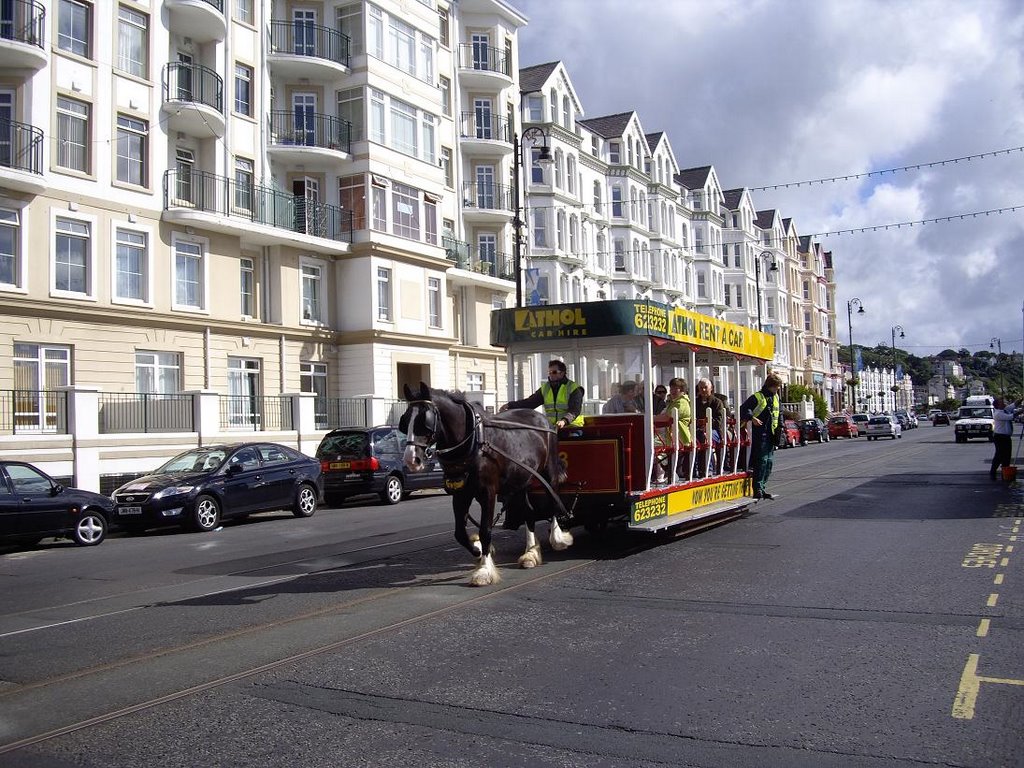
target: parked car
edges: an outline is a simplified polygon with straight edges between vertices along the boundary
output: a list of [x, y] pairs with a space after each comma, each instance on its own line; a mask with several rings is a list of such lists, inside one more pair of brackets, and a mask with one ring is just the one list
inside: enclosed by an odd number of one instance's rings
[[829, 442], [830, 438], [828, 427], [821, 419], [815, 418], [800, 420], [799, 425], [804, 443], [815, 441], [819, 443]]
[[789, 448], [805, 444], [799, 425], [795, 420], [786, 419], [783, 424], [783, 428], [785, 435], [784, 440], [780, 440], [781, 447]]
[[430, 459], [428, 465], [422, 472], [408, 472], [403, 460], [406, 438], [395, 426], [382, 425], [373, 427], [346, 427], [335, 429], [325, 435], [316, 451], [316, 458], [320, 460], [324, 482], [325, 501], [332, 506], [340, 504], [350, 496], [376, 494], [385, 504], [396, 504], [415, 490], [444, 488], [443, 471], [436, 460]]
[[947, 427], [950, 423], [950, 419], [948, 414], [944, 412], [936, 412], [932, 417], [932, 426], [947, 425]]
[[116, 520], [127, 529], [139, 531], [149, 527], [174, 523], [199, 531], [213, 531], [223, 519], [289, 508], [296, 517], [308, 517], [314, 514], [322, 494], [322, 479], [319, 461], [283, 445], [262, 442], [204, 446], [177, 455], [152, 473], [125, 484], [113, 492]]
[[866, 434], [869, 441], [873, 439], [878, 439], [882, 437], [888, 437], [895, 439], [902, 437], [902, 429], [899, 423], [894, 416], [888, 415], [877, 415], [869, 417], [866, 430]]
[[46, 537], [68, 537], [78, 546], [94, 546], [100, 544], [106, 536], [114, 507], [111, 499], [101, 494], [62, 485], [34, 465], [16, 461], [1, 461], [0, 466], [0, 537], [34, 545]]
[[867, 424], [870, 417], [865, 413], [854, 413], [851, 418], [857, 426], [860, 433], [865, 433]]
[[831, 417], [828, 423], [828, 433], [831, 438], [845, 437], [848, 438], [857, 438], [860, 432], [857, 424], [850, 415], [840, 415]]

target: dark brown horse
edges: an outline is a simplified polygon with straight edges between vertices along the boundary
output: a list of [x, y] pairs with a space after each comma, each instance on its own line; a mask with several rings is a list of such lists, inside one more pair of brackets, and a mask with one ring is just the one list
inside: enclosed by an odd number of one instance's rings
[[[398, 425], [407, 438], [404, 460], [410, 471], [421, 471], [425, 466], [425, 453], [432, 449], [444, 471], [446, 488], [453, 500], [456, 540], [477, 557], [477, 567], [471, 577], [471, 584], [480, 586], [497, 583], [501, 580], [492, 558], [491, 531], [495, 518], [495, 506], [499, 495], [504, 501], [507, 528], [526, 522], [528, 530], [526, 549], [518, 561], [521, 567], [528, 568], [541, 564], [542, 560], [535, 533], [536, 516], [530, 505], [527, 490], [535, 478], [557, 499], [554, 488], [565, 478], [563, 465], [558, 457], [557, 435], [543, 415], [533, 410], [511, 410], [497, 416], [481, 413], [461, 393], [432, 389], [422, 382], [417, 393], [404, 386], [408, 406]], [[572, 534], [561, 530], [556, 519], [551, 516], [550, 543], [554, 549], [564, 549], [572, 544]], [[480, 506], [479, 535], [471, 538], [466, 530], [470, 507], [475, 499]]]

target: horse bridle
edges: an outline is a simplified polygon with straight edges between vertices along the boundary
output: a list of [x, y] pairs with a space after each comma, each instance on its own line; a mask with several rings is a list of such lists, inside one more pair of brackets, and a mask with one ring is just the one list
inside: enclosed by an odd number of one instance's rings
[[[466, 403], [460, 403], [467, 415], [467, 426], [472, 420], [472, 428], [467, 430], [466, 438], [447, 448], [435, 447], [434, 453], [442, 464], [463, 461], [473, 454], [478, 444], [483, 442], [483, 426], [481, 416]], [[410, 417], [406, 437], [407, 443], [428, 452], [431, 445], [436, 445], [439, 432], [443, 439], [447, 440], [444, 424], [436, 404], [431, 400], [410, 400], [408, 404], [425, 406], [424, 425], [430, 432], [419, 436], [415, 432], [415, 419]], [[450, 455], [465, 447], [466, 456], [460, 459]], [[432, 417], [433, 427], [427, 424], [427, 413]]]

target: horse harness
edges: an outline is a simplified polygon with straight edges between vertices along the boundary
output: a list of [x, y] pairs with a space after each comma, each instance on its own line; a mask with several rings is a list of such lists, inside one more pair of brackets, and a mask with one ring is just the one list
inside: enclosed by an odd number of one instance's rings
[[[479, 413], [466, 403], [460, 403], [467, 415], [467, 425], [472, 418], [472, 428], [467, 430], [466, 436], [456, 444], [446, 448], [435, 448], [434, 452], [443, 468], [445, 490], [450, 494], [463, 489], [475, 469], [472, 463], [477, 451], [495, 453], [521, 467], [538, 480], [558, 506], [563, 516], [569, 516], [558, 495], [547, 480], [536, 470], [528, 466], [491, 443], [485, 441], [483, 420]], [[447, 437], [437, 406], [432, 400], [411, 400], [408, 405], [422, 405], [427, 407], [433, 416], [434, 426], [429, 435], [418, 436], [414, 433], [412, 420], [408, 423], [407, 442], [426, 451], [432, 442], [436, 444], [436, 434], [439, 430], [443, 436]], [[557, 432], [550, 428], [542, 428], [510, 421], [496, 420], [489, 425], [512, 429], [525, 429], [548, 435]], [[462, 455], [457, 454], [461, 449]]]

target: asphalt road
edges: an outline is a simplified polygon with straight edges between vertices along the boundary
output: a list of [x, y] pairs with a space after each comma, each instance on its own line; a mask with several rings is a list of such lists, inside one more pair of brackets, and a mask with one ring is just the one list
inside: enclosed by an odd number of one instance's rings
[[954, 444], [950, 427], [922, 427], [895, 441], [839, 441], [778, 452], [771, 490], [780, 495], [738, 520], [686, 537], [612, 533], [598, 540], [578, 530], [576, 545], [529, 572], [515, 568], [523, 533], [499, 532], [496, 541], [503, 580], [497, 587], [469, 588], [470, 559], [451, 537], [450, 504], [444, 495], [417, 496], [395, 507], [352, 504], [298, 520], [285, 513], [258, 516], [207, 535], [157, 531], [141, 537], [115, 536], [96, 549], [54, 544], [35, 551], [0, 550], [0, 766], [474, 766], [1024, 766], [1024, 590], [1024, 559], [1017, 550], [1024, 507], [1022, 488], [988, 480], [989, 443]]

